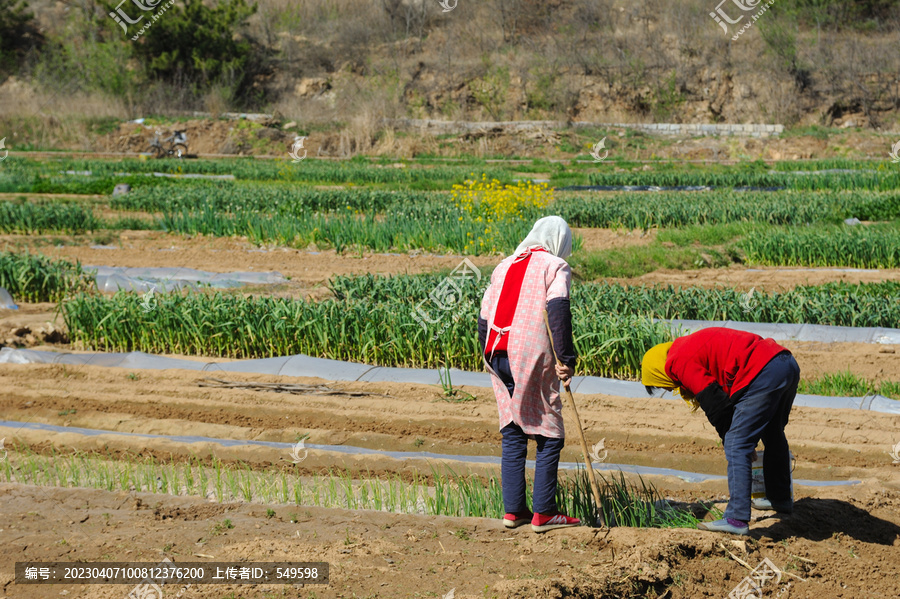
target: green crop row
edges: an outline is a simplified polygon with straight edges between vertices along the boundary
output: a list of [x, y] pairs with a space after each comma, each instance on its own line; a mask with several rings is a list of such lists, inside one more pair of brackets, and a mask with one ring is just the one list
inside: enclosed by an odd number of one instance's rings
[[441, 202], [429, 202], [392, 209], [382, 216], [373, 213], [357, 214], [351, 211], [334, 214], [312, 214], [306, 213], [270, 215], [258, 210], [237, 209], [231, 214], [224, 214], [207, 205], [198, 210], [163, 213], [161, 224], [168, 231], [219, 236], [244, 235], [257, 243], [273, 243], [294, 247], [306, 247], [310, 244], [332, 247], [340, 251], [349, 248], [363, 248], [379, 251], [422, 249], [437, 251], [447, 250], [475, 254], [512, 251], [527, 234], [538, 216], [489, 224], [478, 222], [454, 206]]
[[776, 162], [771, 165], [764, 165], [765, 170], [788, 171], [805, 171], [803, 172], [826, 170], [858, 170], [863, 171], [876, 170], [880, 172], [888, 171], [892, 166], [887, 160], [881, 161], [851, 160], [853, 159], [831, 158], [833, 159], [823, 159], [803, 161], [795, 161], [795, 160]]
[[611, 227], [642, 228], [738, 222], [762, 222], [774, 224], [799, 224], [821, 222], [839, 222], [852, 216], [861, 220], [888, 220], [900, 217], [900, 193], [860, 191], [848, 192], [738, 192], [713, 190], [705, 192], [677, 192], [586, 195], [582, 193], [561, 195], [553, 208], [574, 227]]
[[368, 212], [382, 212], [392, 206], [402, 206], [429, 200], [435, 195], [429, 192], [397, 191], [357, 188], [334, 190], [321, 190], [284, 183], [224, 182], [206, 182], [185, 186], [146, 186], [134, 189], [131, 193], [111, 198], [109, 206], [117, 210], [138, 210], [152, 212], [171, 212], [184, 210], [209, 209], [225, 212], [232, 212], [236, 210], [256, 210], [281, 214], [296, 214], [308, 212], [325, 212], [349, 209]]
[[886, 282], [871, 284], [831, 283], [819, 286], [799, 286], [789, 291], [769, 294], [761, 292], [740, 292], [734, 289], [676, 288], [669, 286], [647, 287], [627, 287], [605, 283], [577, 285], [573, 288], [573, 304], [584, 310], [640, 315], [663, 319], [704, 320], [728, 320], [765, 323], [798, 323], [860, 327], [895, 327], [900, 320], [900, 282]]
[[[670, 286], [626, 286], [608, 283], [574, 284], [572, 290], [572, 311], [583, 321], [589, 320], [591, 314], [616, 314], [622, 316], [639, 316], [662, 319], [707, 320], [729, 320], [766, 323], [800, 323], [860, 327], [896, 327], [900, 320], [900, 283], [892, 281], [875, 283], [853, 284], [838, 282], [817, 286], [799, 286], [789, 291], [777, 293], [743, 292], [728, 288], [707, 289], [698, 287], [678, 288]], [[364, 298], [372, 302], [414, 303], [424, 300], [445, 278], [439, 274], [419, 275], [378, 276], [369, 274], [358, 276], [334, 276], [328, 284], [337, 300], [348, 301]], [[462, 290], [470, 301], [480, 301], [480, 288], [469, 287]], [[490, 272], [483, 271], [481, 279], [483, 289], [490, 276]]]
[[28, 234], [49, 232], [75, 234], [79, 234], [99, 228], [101, 223], [94, 215], [90, 208], [76, 203], [12, 201], [0, 201], [0, 232], [9, 233]]
[[[89, 178], [107, 179], [124, 177], [115, 173], [134, 175], [158, 172], [170, 174], [205, 174], [214, 175], [231, 174], [240, 180], [306, 182], [311, 183], [408, 186], [423, 189], [447, 188], [466, 179], [472, 172], [471, 166], [417, 166], [413, 164], [398, 168], [390, 164], [373, 164], [367, 160], [333, 161], [310, 157], [296, 164], [290, 160], [234, 159], [230, 160], [148, 161], [129, 159], [118, 161], [92, 160], [59, 160], [40, 162], [24, 159], [10, 159], [3, 164], [8, 175], [51, 175], [55, 177], [61, 172], [90, 173]], [[478, 172], [486, 172], [489, 179], [497, 179], [505, 183], [511, 182], [512, 169], [490, 168], [486, 170], [482, 167]], [[75, 178], [86, 175], [70, 175]]]
[[[817, 194], [796, 205], [768, 197], [693, 195], [685, 198], [612, 196], [604, 199], [565, 198], [543, 211], [537, 211], [513, 222], [487, 224], [477, 222], [441, 195], [365, 190], [347, 192], [279, 189], [281, 193], [245, 194], [234, 188], [213, 186], [181, 188], [150, 188], [110, 201], [116, 209], [163, 211], [158, 223], [137, 223], [133, 219], [105, 222], [94, 216], [89, 206], [70, 202], [36, 202], [10, 201], [0, 203], [0, 231], [12, 233], [82, 233], [100, 228], [158, 228], [188, 234], [200, 233], [219, 236], [245, 235], [259, 243], [276, 243], [303, 248], [311, 242], [340, 249], [356, 246], [380, 251], [414, 249], [446, 250], [475, 253], [511, 251], [538, 217], [555, 212], [577, 227], [643, 227], [694, 224], [721, 224], [738, 220], [797, 223], [841, 220], [849, 214], [866, 220], [896, 218], [900, 197], [893, 194]], [[891, 264], [879, 255], [893, 250], [882, 246], [873, 254], [869, 248], [893, 237], [888, 228], [848, 228], [757, 230], [739, 243], [751, 261], [769, 264], [848, 265], [859, 266]], [[812, 249], [807, 253], [795, 248], [788, 261], [781, 261], [781, 254], [804, 244]], [[842, 250], [816, 256], [831, 246], [839, 246]], [[795, 240], [785, 246], [784, 239]]]
[[798, 391], [805, 394], [832, 396], [857, 397], [878, 394], [893, 399], [900, 399], [900, 382], [894, 382], [885, 380], [879, 381], [869, 381], [848, 371], [833, 373], [827, 373], [818, 378], [811, 380], [801, 380]]
[[[791, 224], [813, 222], [838, 222], [851, 216], [864, 220], [883, 220], [900, 217], [900, 194], [893, 192], [748, 192], [711, 191], [694, 193], [675, 192], [590, 195], [579, 193], [564, 193], [552, 207], [574, 227], [614, 227], [641, 228], [750, 221], [777, 224]], [[159, 212], [209, 208], [230, 213], [236, 209], [252, 209], [283, 214], [350, 209], [369, 212], [382, 212], [394, 207], [434, 201], [446, 204], [450, 201], [446, 195], [424, 192], [376, 190], [357, 188], [341, 190], [318, 190], [279, 183], [206, 182], [185, 186], [145, 186], [111, 200], [110, 205], [113, 209]]]
[[[482, 370], [476, 327], [477, 304], [469, 299], [450, 310], [442, 310], [430, 304], [424, 306], [406, 302], [330, 301], [314, 303], [276, 298], [245, 298], [237, 295], [173, 294], [158, 297], [158, 306], [147, 313], [138, 295], [121, 292], [109, 297], [81, 293], [62, 304], [62, 312], [72, 340], [101, 351], [140, 351], [243, 358], [257, 358], [299, 354], [380, 365], [422, 368], [454, 367], [469, 370]], [[652, 345], [672, 339], [668, 328], [640, 317], [581, 312], [576, 316], [576, 347], [579, 353], [579, 372], [601, 376], [636, 377], [642, 356]]]
[[6, 289], [16, 301], [38, 302], [51, 301], [59, 301], [69, 295], [90, 289], [94, 286], [93, 278], [83, 272], [80, 263], [73, 264], [64, 260], [54, 260], [41, 255], [0, 252], [0, 286]]
[[17, 161], [10, 158], [4, 161], [4, 166], [0, 170], [0, 193], [27, 193], [105, 195], [111, 194], [116, 184], [125, 183], [135, 187], [145, 185], [157, 186], [171, 184], [173, 180], [134, 175], [126, 176], [115, 176], [111, 174], [98, 176], [87, 176], [79, 174], [68, 175], [55, 163], [49, 163], [55, 167], [23, 166], [21, 160]]
[[[55, 487], [91, 488], [109, 491], [164, 493], [177, 496], [214, 497], [219, 503], [238, 501], [285, 507], [289, 505], [371, 510], [387, 512], [500, 519], [505, 512], [500, 481], [496, 476], [459, 475], [449, 467], [431, 468], [432, 487], [414, 471], [412, 480], [404, 480], [400, 475], [359, 478], [346, 471], [304, 477], [283, 469], [253, 470], [249, 464], [228, 465], [213, 457], [211, 466], [173, 461], [140, 460], [127, 455], [115, 461], [98, 454], [40, 455], [14, 444], [9, 449], [10, 457], [0, 462], [0, 478], [3, 482]], [[638, 476], [636, 481], [629, 482], [621, 470], [607, 478], [596, 472], [604, 521], [610, 526], [696, 528], [698, 520], [688, 509], [672, 507], [653, 484]], [[572, 475], [562, 473], [555, 498], [560, 509], [581, 519], [588, 527], [595, 522], [597, 511], [586, 471], [581, 467]], [[216, 527], [232, 528], [233, 524], [226, 519]], [[290, 521], [296, 522], [296, 514], [289, 514]], [[269, 509], [266, 514], [273, 517], [277, 512]]]
[[877, 226], [798, 228], [777, 229], [761, 232], [753, 231], [740, 242], [740, 246], [746, 253], [749, 262], [766, 265], [807, 266], [844, 266], [864, 268], [900, 268], [900, 231], [893, 225]]
[[[722, 223], [735, 219], [766, 219], [777, 222], [839, 221], [846, 214], [859, 215], [863, 218], [895, 217], [900, 197], [890, 194], [869, 194], [861, 198], [841, 193], [834, 203], [828, 194], [820, 194], [809, 203], [793, 206], [763, 199], [754, 204], [753, 198], [724, 198], [716, 202], [713, 197], [692, 197], [683, 202], [660, 203], [655, 211], [653, 198], [640, 197], [633, 202], [639, 206], [629, 214], [624, 196], [604, 201], [558, 201], [544, 210], [529, 209], [521, 218], [492, 223], [479, 222], [443, 197], [421, 196], [420, 201], [403, 201], [391, 205], [380, 214], [373, 210], [361, 214], [354, 209], [322, 214], [312, 212], [301, 202], [265, 207], [267, 200], [255, 200], [240, 204], [229, 200], [227, 210], [210, 199], [191, 207], [164, 210], [160, 219], [163, 228], [174, 232], [220, 236], [245, 235], [257, 243], [274, 243], [302, 248], [312, 243], [342, 250], [351, 246], [381, 251], [419, 249], [477, 254], [511, 251], [530, 229], [536, 219], [547, 214], [560, 214], [574, 226], [606, 226], [647, 227], [655, 224]], [[873, 253], [870, 262], [860, 262], [870, 254], [867, 238], [878, 244], [877, 228], [828, 227], [811, 229], [762, 229], [752, 232], [738, 243], [751, 262], [779, 264], [804, 264], [796, 261], [779, 262], [781, 239], [804, 235], [823, 237], [852, 250], [835, 253], [833, 265], [866, 266], [871, 263], [888, 266]], [[320, 205], [339, 197], [325, 194], [316, 198]], [[388, 201], [387, 197], [374, 193], [370, 201]], [[366, 202], [367, 193], [359, 196], [359, 204]], [[880, 251], [894, 251], [890, 246]], [[817, 265], [822, 260], [805, 264]]]
[[[40, 161], [10, 157], [4, 164], [4, 174], [33, 181], [35, 176], [57, 177], [61, 171], [88, 172], [93, 179], [121, 179], [121, 173], [136, 175], [157, 172], [172, 174], [233, 175], [240, 180], [301, 182], [335, 184], [386, 185], [424, 189], [444, 189], [467, 178], [473, 169], [506, 183], [521, 173], [533, 172], [537, 166], [552, 169], [554, 182], [559, 184], [693, 186], [739, 187], [743, 186], [784, 187], [801, 190], [818, 189], [896, 189], [900, 174], [888, 170], [871, 172], [873, 164], [864, 162], [807, 164], [799, 167], [793, 161], [768, 165], [760, 162], [714, 167], [665, 163], [653, 164], [653, 171], [587, 173], [588, 168], [581, 165], [542, 165], [539, 161], [528, 164], [486, 164], [482, 161], [469, 161], [452, 164], [436, 164], [425, 161], [406, 161], [399, 167], [387, 160], [376, 162], [361, 158], [344, 161], [323, 160], [310, 157], [297, 164], [286, 159], [268, 160], [250, 158], [207, 160], [87, 160], [71, 159]], [[859, 172], [826, 172], [797, 175], [789, 171], [827, 168], [851, 169]]]
[[738, 172], [722, 173], [646, 172], [636, 173], [592, 173], [588, 178], [590, 185], [612, 186], [617, 185], [676, 186], [708, 186], [732, 188], [737, 187], [783, 187], [795, 190], [818, 190], [822, 189], [843, 190], [863, 189], [888, 191], [900, 188], [900, 172], [880, 173], [829, 173], [797, 175], [785, 172], [769, 173]]

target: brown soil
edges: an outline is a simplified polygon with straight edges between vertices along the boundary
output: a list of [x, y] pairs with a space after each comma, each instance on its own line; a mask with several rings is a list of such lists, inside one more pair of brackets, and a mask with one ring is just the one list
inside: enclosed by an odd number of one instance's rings
[[202, 155], [217, 154], [242, 155], [280, 155], [289, 160], [289, 153], [296, 133], [273, 127], [267, 127], [245, 122], [207, 119], [193, 119], [170, 126], [150, 126], [127, 122], [119, 124], [117, 130], [102, 137], [97, 140], [97, 149], [106, 151], [130, 153], [153, 153], [149, 148], [157, 130], [161, 132], [160, 140], [171, 136], [175, 128], [186, 131], [189, 153]]
[[[766, 592], [772, 598], [790, 582], [789, 597], [895, 597], [900, 564], [895, 558], [900, 542], [900, 482], [886, 452], [900, 436], [896, 416], [860, 412], [795, 408], [787, 431], [797, 462], [797, 479], [862, 480], [861, 484], [841, 487], [798, 487], [795, 515], [778, 519], [757, 512], [747, 544], [733, 544], [729, 536], [692, 530], [572, 529], [538, 535], [525, 528], [507, 532], [498, 522], [484, 519], [410, 516], [277, 505], [274, 518], [265, 518], [266, 505], [241, 503], [219, 505], [197, 498], [0, 484], [0, 560], [0, 597], [60, 597], [122, 597], [130, 588], [97, 585], [23, 586], [11, 584], [14, 560], [159, 561], [165, 554], [176, 561], [229, 561], [324, 560], [332, 565], [332, 584], [313, 589], [206, 586], [189, 589], [187, 597], [312, 597], [443, 597], [454, 587], [456, 597], [725, 597], [749, 572], [725, 551], [754, 567], [766, 557], [791, 574]], [[336, 388], [383, 393], [390, 397], [322, 397], [202, 388], [195, 383], [206, 374], [184, 371], [134, 371], [89, 366], [5, 365], [0, 370], [0, 385], [10, 391], [0, 399], [4, 419], [119, 431], [294, 442], [298, 433], [310, 432], [310, 443], [443, 453], [500, 455], [495, 406], [490, 390], [469, 388], [477, 400], [463, 404], [438, 401], [440, 389], [423, 385], [326, 382]], [[605, 437], [611, 463], [634, 463], [721, 474], [726, 466], [713, 430], [679, 402], [654, 399], [630, 400], [602, 395], [576, 396], [589, 444]], [[190, 444], [104, 435], [96, 437], [3, 428], [7, 449], [99, 451], [114, 457], [124, 452], [178, 458], [213, 454], [224, 461], [243, 460], [257, 468], [286, 463], [285, 451], [261, 447]], [[309, 473], [344, 467], [353, 472], [429, 472], [427, 463], [313, 450], [302, 465]], [[722, 480], [693, 485], [671, 477], [650, 477], [666, 496], [688, 502], [723, 498], [727, 488]], [[216, 373], [230, 380], [324, 382], [319, 380]], [[571, 434], [562, 460], [579, 460], [579, 450]], [[235, 527], [213, 535], [213, 527], [228, 517]], [[491, 466], [470, 469], [487, 474]]]
[[840, 281], [850, 283], [890, 281], [900, 281], [900, 269], [851, 269], [847, 270], [822, 268], [814, 269], [783, 267], [749, 267], [734, 265], [728, 268], [710, 268], [694, 270], [674, 270], [662, 269], [631, 279], [616, 279], [621, 283], [653, 285], [660, 284], [678, 287], [733, 287], [744, 291], [754, 288], [759, 291], [774, 292], [788, 290], [801, 285], [821, 285], [825, 283]]
[[[507, 532], [497, 521], [469, 518], [405, 516], [318, 508], [276, 507], [274, 517], [265, 517], [266, 506], [247, 504], [211, 505], [202, 499], [99, 491], [49, 489], [0, 484], [7, 530], [0, 533], [5, 550], [2, 580], [6, 597], [28, 599], [61, 596], [118, 599], [130, 591], [130, 586], [77, 585], [29, 586], [11, 584], [12, 561], [108, 561], [116, 559], [157, 563], [164, 557], [179, 561], [328, 561], [332, 580], [327, 587], [212, 585], [190, 587], [183, 596], [201, 598], [242, 597], [440, 597], [473, 598], [588, 597], [619, 598], [624, 597], [721, 598], [734, 588], [750, 573], [735, 558], [753, 567], [767, 558], [788, 573], [764, 587], [766, 597], [817, 598], [896, 597], [899, 494], [863, 487], [841, 494], [833, 492], [799, 499], [791, 519], [770, 518], [754, 526], [754, 539], [736, 543], [728, 536], [693, 530], [659, 530], [615, 528], [608, 532], [580, 527], [537, 535], [525, 528]], [[214, 536], [214, 525], [230, 519], [234, 527]]]

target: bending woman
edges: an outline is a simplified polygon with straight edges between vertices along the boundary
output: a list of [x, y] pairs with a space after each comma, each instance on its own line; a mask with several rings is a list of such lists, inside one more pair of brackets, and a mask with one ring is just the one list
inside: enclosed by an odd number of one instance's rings
[[651, 348], [642, 359], [642, 382], [652, 395], [653, 388], [678, 389], [682, 397], [696, 409], [701, 408], [722, 439], [728, 465], [727, 474], [730, 497], [723, 519], [698, 525], [701, 529], [745, 535], [749, 533], [751, 509], [752, 467], [757, 444], [761, 439], [765, 447], [763, 468], [768, 499], [756, 507], [790, 514], [793, 508], [789, 447], [784, 433], [799, 383], [800, 369], [790, 351], [771, 340], [752, 333], [713, 326]]

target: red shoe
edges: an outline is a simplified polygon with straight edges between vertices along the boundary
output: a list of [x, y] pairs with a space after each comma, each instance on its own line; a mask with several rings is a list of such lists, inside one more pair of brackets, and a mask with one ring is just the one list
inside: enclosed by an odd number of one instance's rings
[[516, 528], [532, 521], [533, 515], [531, 512], [523, 512], [518, 514], [510, 513], [505, 514], [503, 520], [505, 528]]
[[582, 524], [579, 519], [570, 517], [563, 514], [546, 515], [535, 513], [532, 520], [532, 527], [533, 531], [539, 533], [558, 528], [570, 527]]

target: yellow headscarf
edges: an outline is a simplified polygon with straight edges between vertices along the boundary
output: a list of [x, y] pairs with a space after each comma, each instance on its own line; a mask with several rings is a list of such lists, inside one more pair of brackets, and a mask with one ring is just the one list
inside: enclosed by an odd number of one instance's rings
[[642, 359], [641, 370], [641, 381], [643, 385], [668, 389], [681, 396], [684, 401], [695, 411], [700, 407], [696, 399], [688, 392], [675, 383], [666, 373], [665, 367], [668, 351], [674, 343], [670, 342], [656, 345], [646, 352]]

